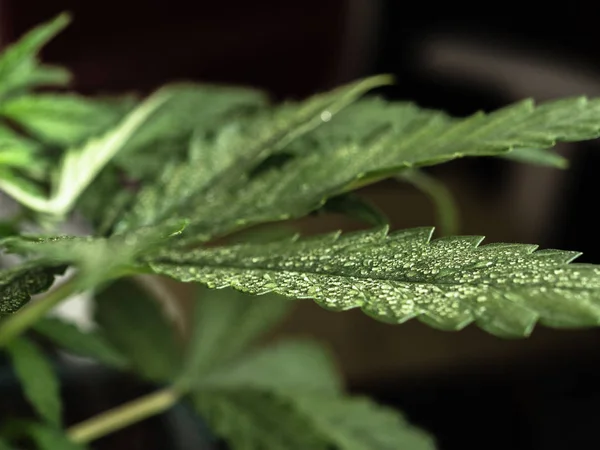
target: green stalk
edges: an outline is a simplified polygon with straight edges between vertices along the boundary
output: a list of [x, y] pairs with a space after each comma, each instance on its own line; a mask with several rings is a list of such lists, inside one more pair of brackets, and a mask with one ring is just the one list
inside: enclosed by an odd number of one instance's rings
[[458, 213], [458, 208], [451, 192], [446, 186], [435, 178], [422, 171], [407, 169], [400, 172], [396, 177], [398, 180], [408, 182], [428, 196], [436, 209], [437, 220], [436, 221], [443, 236], [451, 236], [457, 234], [460, 227]]
[[167, 410], [177, 403], [181, 396], [181, 392], [172, 387], [168, 387], [129, 402], [109, 410], [73, 426], [67, 430], [67, 435], [73, 442], [83, 444], [87, 443], [146, 419], [153, 416], [161, 413]]

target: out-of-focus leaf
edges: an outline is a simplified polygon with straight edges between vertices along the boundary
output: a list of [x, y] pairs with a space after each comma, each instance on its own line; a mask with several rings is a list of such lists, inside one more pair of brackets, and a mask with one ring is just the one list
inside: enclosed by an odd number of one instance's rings
[[518, 148], [502, 155], [501, 156], [502, 158], [519, 162], [536, 165], [545, 166], [561, 169], [566, 169], [569, 164], [568, 160], [560, 155], [547, 149], [533, 148]]
[[31, 30], [18, 41], [7, 48], [0, 54], [0, 99], [7, 96], [12, 91], [22, 90], [42, 85], [65, 84], [70, 78], [68, 72], [61, 68], [38, 65], [37, 54], [43, 46], [64, 28], [70, 21], [68, 14], [61, 14], [53, 19]]
[[50, 424], [56, 427], [60, 426], [62, 410], [59, 382], [54, 370], [41, 350], [32, 342], [25, 338], [13, 339], [6, 348], [12, 360], [12, 366], [21, 384], [24, 393], [29, 402], [41, 417]]
[[85, 450], [85, 447], [75, 443], [72, 441], [64, 434], [60, 430], [39, 424], [31, 424], [28, 430], [29, 434], [36, 444], [39, 450]]
[[202, 375], [219, 365], [229, 361], [241, 353], [259, 337], [279, 322], [289, 309], [291, 302], [287, 299], [274, 295], [269, 295], [258, 298], [254, 298], [231, 289], [213, 290], [201, 288], [195, 306], [195, 311], [193, 324], [193, 332], [187, 351], [186, 365], [183, 376], [187, 380], [197, 380]]
[[149, 297], [148, 293], [130, 280], [122, 280], [111, 285], [100, 292], [96, 295], [96, 308], [95, 317], [104, 335], [130, 362], [132, 369], [144, 377], [153, 381], [163, 382], [172, 380], [181, 372], [182, 362], [182, 354], [181, 347], [175, 338], [175, 330], [158, 303]]
[[88, 357], [108, 366], [122, 369], [128, 366], [127, 358], [109, 343], [105, 337], [98, 331], [82, 331], [76, 325], [54, 317], [48, 317], [41, 320], [34, 325], [34, 330], [53, 342], [61, 348], [80, 356]]

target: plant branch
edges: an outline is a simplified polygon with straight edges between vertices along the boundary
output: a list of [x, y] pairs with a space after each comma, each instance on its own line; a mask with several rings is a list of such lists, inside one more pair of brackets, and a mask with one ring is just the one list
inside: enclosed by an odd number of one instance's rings
[[449, 236], [457, 234], [459, 226], [458, 208], [451, 192], [445, 185], [426, 173], [421, 171], [408, 169], [399, 173], [396, 178], [401, 181], [408, 182], [427, 195], [436, 208], [437, 222], [442, 235]]
[[84, 444], [124, 428], [158, 414], [162, 413], [172, 407], [180, 398], [182, 393], [171, 386], [139, 398], [109, 410], [73, 426], [67, 430], [67, 434], [72, 441], [77, 443]]
[[38, 301], [32, 303], [0, 323], [0, 348], [5, 347], [11, 340], [20, 335], [32, 326], [50, 310], [64, 300], [79, 291], [81, 285], [78, 278], [74, 277], [64, 283], [49, 293], [44, 297]]

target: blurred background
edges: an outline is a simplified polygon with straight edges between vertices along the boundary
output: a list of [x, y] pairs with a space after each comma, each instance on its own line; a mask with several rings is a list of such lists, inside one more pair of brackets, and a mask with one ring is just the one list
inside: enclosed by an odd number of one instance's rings
[[[105, 1], [1, 0], [0, 5], [0, 46], [7, 44], [33, 26], [65, 10], [72, 12], [76, 21], [42, 53], [47, 62], [66, 65], [75, 73], [75, 90], [88, 94], [137, 91], [146, 92], [175, 79], [252, 85], [269, 91], [276, 98], [299, 98], [369, 74], [393, 73], [398, 84], [381, 92], [389, 98], [412, 100], [423, 106], [444, 109], [460, 117], [481, 110], [488, 111], [529, 96], [539, 101], [568, 95], [600, 95], [600, 29], [597, 24], [600, 3], [572, 1], [559, 7], [527, 8], [524, 2], [485, 3], [464, 10], [453, 2], [434, 4], [393, 0], [211, 1]], [[357, 312], [331, 314], [305, 301], [277, 333], [311, 335], [326, 341], [337, 356], [351, 389], [403, 409], [411, 420], [435, 434], [441, 449], [531, 449], [600, 448], [598, 401], [600, 397], [600, 355], [596, 349], [600, 331], [557, 331], [538, 327], [529, 340], [503, 341], [471, 327], [456, 333], [443, 333], [416, 322], [397, 327], [375, 322]], [[595, 175], [600, 157], [597, 142], [561, 146], [558, 151], [572, 161], [568, 171], [531, 167], [489, 158], [451, 162], [431, 171], [446, 183], [458, 200], [462, 221], [461, 234], [487, 235], [487, 242], [516, 241], [586, 252], [580, 261], [600, 263], [600, 240], [597, 236], [595, 219], [596, 192]], [[390, 216], [394, 228], [435, 224], [435, 213], [427, 198], [409, 186], [386, 181], [362, 191]], [[357, 225], [332, 216], [326, 220], [306, 220], [299, 223], [305, 233], [341, 227], [349, 229]], [[133, 387], [124, 386], [110, 395], [130, 397]], [[174, 286], [185, 301], [189, 286]], [[130, 448], [138, 448], [139, 440], [132, 439]]]

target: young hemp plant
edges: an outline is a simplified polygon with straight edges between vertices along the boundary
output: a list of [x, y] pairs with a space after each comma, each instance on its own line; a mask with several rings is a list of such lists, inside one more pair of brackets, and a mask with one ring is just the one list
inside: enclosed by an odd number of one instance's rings
[[[600, 135], [600, 99], [572, 98], [537, 105], [527, 100], [491, 113], [456, 118], [406, 102], [391, 102], [364, 94], [391, 81], [387, 76], [374, 76], [298, 102], [271, 104], [263, 93], [252, 89], [182, 83], [166, 85], [145, 98], [127, 97], [90, 98], [36, 87], [64, 86], [69, 80], [68, 70], [41, 64], [36, 57], [41, 47], [69, 22], [63, 15], [30, 32], [0, 55], [0, 190], [19, 204], [21, 211], [1, 224], [0, 248], [20, 261], [0, 270], [0, 350], [8, 358], [37, 417], [20, 420], [19, 431], [0, 435], [0, 448], [81, 449], [96, 439], [185, 402], [232, 449], [268, 449], [415, 450], [435, 448], [433, 438], [409, 425], [398, 413], [364, 398], [347, 395], [327, 351], [312, 341], [290, 340], [260, 347], [253, 344], [284, 315], [292, 299], [309, 299], [334, 312], [358, 308], [376, 319], [398, 324], [414, 318], [439, 329], [458, 330], [472, 323], [500, 337], [526, 337], [537, 322], [553, 327], [586, 327], [600, 324], [600, 266], [570, 263], [579, 254], [519, 244], [481, 244], [482, 237], [450, 236], [432, 240], [432, 228], [389, 231], [385, 216], [351, 191], [389, 177], [409, 182], [436, 196], [446, 210], [442, 187], [418, 169], [463, 157], [494, 156], [557, 166], [564, 162], [549, 149], [558, 141], [592, 140]], [[75, 424], [64, 424], [57, 377], [39, 343], [47, 340], [70, 352], [87, 357], [116, 370], [131, 372], [159, 387], [155, 392]], [[247, 228], [299, 218], [324, 208], [361, 218], [371, 226], [366, 231], [307, 236], [239, 234]], [[202, 286], [191, 323], [191, 337], [181, 344], [171, 319], [163, 313], [164, 298], [152, 274]], [[82, 291], [94, 292], [96, 329], [88, 332], [46, 314], [62, 301]], [[85, 224], [87, 235], [64, 235], [64, 225], [76, 218]], [[54, 279], [71, 266], [69, 274], [53, 287]], [[452, 217], [446, 215], [445, 232], [452, 231]]]

